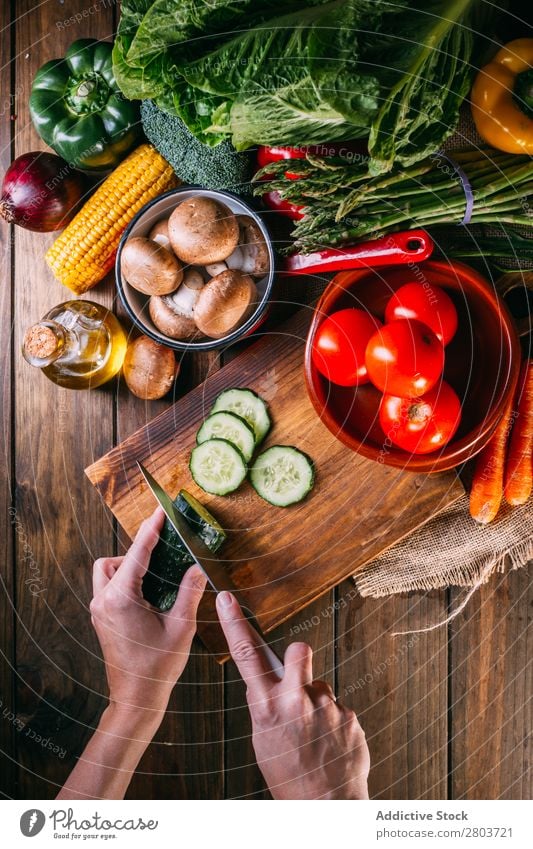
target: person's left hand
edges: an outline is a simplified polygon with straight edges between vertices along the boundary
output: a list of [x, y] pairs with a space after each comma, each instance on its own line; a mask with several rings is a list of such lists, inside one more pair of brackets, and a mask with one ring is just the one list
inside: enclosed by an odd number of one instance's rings
[[142, 524], [132, 545], [124, 557], [102, 558], [96, 561], [93, 568], [93, 598], [90, 605], [91, 617], [103, 652], [110, 691], [110, 703], [123, 711], [144, 709], [160, 712], [166, 709], [171, 690], [182, 673], [188, 659], [196, 627], [197, 608], [206, 586], [206, 579], [198, 566], [192, 566], [183, 577], [175, 604], [168, 612], [162, 613], [148, 603], [142, 596], [142, 579], [148, 567], [151, 553], [157, 542], [164, 518], [162, 508], [157, 508], [153, 515]]

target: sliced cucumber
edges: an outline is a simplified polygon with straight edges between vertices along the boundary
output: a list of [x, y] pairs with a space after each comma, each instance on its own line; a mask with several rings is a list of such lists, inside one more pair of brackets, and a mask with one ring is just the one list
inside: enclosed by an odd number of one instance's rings
[[257, 457], [254, 464], [250, 470], [250, 480], [257, 493], [265, 500], [274, 506], [285, 507], [303, 500], [313, 487], [314, 479], [314, 465], [312, 461], [306, 454], [291, 446], [276, 445], [269, 448]]
[[212, 438], [218, 438], [227, 440], [237, 447], [247, 461], [251, 460], [255, 447], [255, 435], [253, 430], [246, 420], [234, 413], [223, 411], [219, 411], [208, 416], [200, 428], [197, 435], [197, 443], [200, 444]]
[[196, 446], [191, 453], [190, 468], [193, 479], [206, 492], [217, 495], [224, 495], [237, 489], [246, 477], [247, 471], [246, 461], [240, 451], [230, 442], [224, 439], [212, 438]]
[[256, 445], [262, 441], [271, 427], [271, 422], [265, 402], [252, 390], [244, 388], [230, 388], [219, 394], [212, 409], [211, 414], [222, 411], [235, 413], [245, 420], [254, 430]]
[[[172, 607], [176, 599], [182, 577], [194, 560], [181, 542], [169, 520], [166, 518], [158, 541], [151, 555], [149, 566], [143, 578], [142, 589], [144, 598], [164, 612]], [[174, 504], [211, 551], [216, 552], [227, 538], [222, 527], [205, 507], [187, 491], [181, 490]]]

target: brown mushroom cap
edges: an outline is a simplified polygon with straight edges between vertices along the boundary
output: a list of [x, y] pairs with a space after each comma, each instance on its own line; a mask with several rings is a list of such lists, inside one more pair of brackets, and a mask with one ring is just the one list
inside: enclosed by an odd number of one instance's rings
[[133, 237], [127, 240], [122, 250], [120, 262], [121, 273], [130, 286], [146, 295], [163, 295], [174, 291], [179, 285], [183, 277], [183, 272], [181, 264], [174, 254], [154, 241], [141, 237]]
[[205, 265], [223, 260], [233, 252], [239, 241], [239, 228], [235, 214], [224, 204], [206, 196], [197, 196], [184, 201], [178, 205], [169, 218], [169, 236], [172, 248], [177, 256], [185, 263], [197, 265]]
[[[154, 324], [162, 333], [171, 338], [187, 341], [200, 337], [200, 333], [193, 317], [193, 312], [190, 306], [183, 306], [175, 302], [172, 295], [162, 296], [163, 297], [152, 296], [149, 303], [149, 314]], [[174, 295], [178, 295], [181, 291], [181, 287]]]
[[212, 338], [223, 338], [241, 325], [250, 315], [258, 300], [258, 293], [254, 282], [250, 276], [235, 270], [228, 269], [210, 280], [201, 291], [194, 310], [194, 318], [197, 326], [203, 334]]
[[244, 255], [244, 262], [242, 268], [244, 272], [259, 276], [262, 276], [269, 272], [270, 262], [267, 245], [262, 232], [256, 221], [249, 216], [243, 215], [239, 215], [237, 218], [240, 230], [239, 244]]
[[141, 336], [129, 344], [126, 353], [123, 366], [123, 373], [126, 384], [132, 393], [143, 400], [153, 400], [161, 398], [169, 392], [179, 371], [179, 365], [176, 361], [172, 350], [157, 343], [145, 336]]

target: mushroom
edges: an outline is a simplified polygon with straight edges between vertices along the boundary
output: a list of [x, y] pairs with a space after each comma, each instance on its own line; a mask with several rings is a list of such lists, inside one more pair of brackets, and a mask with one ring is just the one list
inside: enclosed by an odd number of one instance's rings
[[237, 219], [239, 226], [239, 245], [225, 261], [229, 268], [238, 269], [246, 273], [261, 277], [267, 273], [270, 265], [267, 245], [261, 230], [256, 221], [249, 216], [239, 215]]
[[211, 263], [205, 266], [205, 271], [209, 274], [209, 279], [216, 276], [229, 268], [225, 262], [218, 262], [216, 263]]
[[148, 239], [156, 242], [163, 247], [167, 248], [168, 250], [172, 250], [168, 233], [168, 219], [161, 219], [154, 225], [148, 234]]
[[251, 277], [239, 271], [228, 269], [210, 280], [201, 291], [194, 309], [194, 318], [197, 326], [202, 333], [213, 338], [222, 338], [240, 326], [248, 316], [257, 302], [258, 296], [255, 284]]
[[172, 338], [188, 341], [199, 335], [199, 331], [194, 319], [193, 314], [200, 294], [205, 285], [202, 276], [198, 270], [190, 269], [186, 271], [184, 279], [180, 287], [172, 294], [160, 297], [152, 296], [149, 303], [149, 312], [155, 326], [163, 333]]
[[218, 201], [204, 196], [196, 196], [182, 202], [174, 210], [169, 218], [168, 227], [170, 242], [175, 254], [185, 263], [205, 266], [226, 259], [233, 251], [239, 242], [239, 226], [235, 215], [228, 207]]
[[134, 237], [127, 240], [122, 250], [120, 264], [122, 276], [135, 289], [147, 295], [163, 295], [174, 291], [179, 285], [183, 277], [183, 270], [180, 262], [170, 251], [155, 242], [143, 237]]
[[179, 365], [176, 361], [172, 350], [157, 343], [145, 336], [140, 336], [128, 345], [123, 366], [123, 373], [126, 384], [132, 393], [143, 400], [155, 400], [161, 398], [168, 393], [172, 386], [175, 378], [179, 372]]

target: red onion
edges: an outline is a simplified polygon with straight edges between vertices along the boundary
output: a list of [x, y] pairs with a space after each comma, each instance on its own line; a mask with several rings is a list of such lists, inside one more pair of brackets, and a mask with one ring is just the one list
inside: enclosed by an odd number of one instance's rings
[[46, 232], [64, 228], [74, 216], [84, 191], [85, 181], [82, 174], [72, 169], [65, 160], [54, 154], [38, 151], [24, 154], [16, 159], [9, 167], [4, 177], [0, 202], [0, 215], [9, 223], [14, 223], [28, 230]]

